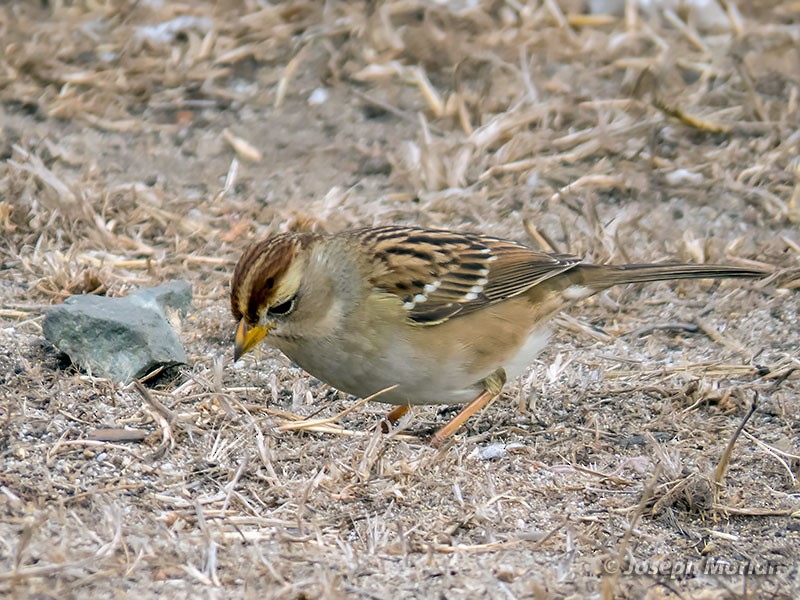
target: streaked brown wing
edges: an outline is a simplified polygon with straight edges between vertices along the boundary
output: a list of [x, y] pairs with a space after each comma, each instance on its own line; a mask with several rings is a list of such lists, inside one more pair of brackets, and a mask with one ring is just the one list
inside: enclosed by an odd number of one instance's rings
[[467, 314], [486, 305], [518, 295], [547, 279], [572, 268], [581, 259], [568, 255], [549, 255], [512, 242], [475, 234], [392, 226], [362, 229], [354, 232], [372, 252], [378, 267], [371, 282], [375, 287], [400, 297], [408, 311], [409, 320], [420, 325], [435, 325], [455, 316]]

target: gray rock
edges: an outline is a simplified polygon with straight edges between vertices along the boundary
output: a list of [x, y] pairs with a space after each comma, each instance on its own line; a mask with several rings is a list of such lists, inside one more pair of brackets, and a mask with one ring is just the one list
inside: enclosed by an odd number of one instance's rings
[[144, 307], [151, 306], [160, 308], [164, 311], [179, 310], [183, 318], [191, 305], [192, 295], [191, 285], [187, 282], [182, 280], [178, 280], [163, 285], [152, 288], [146, 288], [138, 291], [134, 294], [125, 298], [140, 304]]
[[114, 298], [93, 295], [73, 296], [48, 311], [43, 326], [45, 337], [54, 345], [69, 356], [73, 363], [95, 375], [121, 382], [128, 382], [146, 374], [158, 366], [187, 363], [186, 354], [172, 325], [173, 320], [179, 322], [179, 316], [185, 316], [192, 299], [191, 285], [184, 281], [175, 281], [158, 287], [141, 290], [126, 297]]

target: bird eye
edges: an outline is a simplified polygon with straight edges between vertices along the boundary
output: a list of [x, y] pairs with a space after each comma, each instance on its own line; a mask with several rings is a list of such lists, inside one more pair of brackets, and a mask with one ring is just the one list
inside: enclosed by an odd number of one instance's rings
[[296, 296], [294, 296], [282, 303], [274, 306], [268, 309], [268, 315], [275, 316], [280, 316], [289, 314], [294, 308]]

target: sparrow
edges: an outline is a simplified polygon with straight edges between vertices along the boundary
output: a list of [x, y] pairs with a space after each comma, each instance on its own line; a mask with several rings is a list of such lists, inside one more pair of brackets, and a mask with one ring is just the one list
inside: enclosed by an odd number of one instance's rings
[[234, 362], [262, 341], [276, 348], [309, 373], [340, 391], [364, 398], [375, 395], [375, 400], [397, 406], [387, 417], [394, 423], [413, 405], [467, 404], [455, 417], [432, 436], [436, 446], [453, 434], [466, 420], [500, 393], [506, 381], [523, 373], [548, 342], [551, 318], [575, 303], [616, 285], [678, 279], [709, 278], [758, 278], [768, 273], [751, 267], [703, 264], [590, 264], [571, 254], [545, 253], [516, 242], [476, 233], [397, 226], [376, 226], [332, 234], [282, 233], [250, 245], [239, 259], [231, 281], [231, 309], [236, 322]]

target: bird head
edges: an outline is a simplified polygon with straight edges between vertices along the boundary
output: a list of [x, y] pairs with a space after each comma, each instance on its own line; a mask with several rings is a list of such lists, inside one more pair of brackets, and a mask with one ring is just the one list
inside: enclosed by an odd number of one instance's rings
[[299, 296], [304, 283], [311, 247], [315, 238], [314, 234], [283, 233], [253, 244], [245, 250], [236, 267], [231, 281], [231, 307], [234, 318], [238, 321], [235, 337], [234, 361], [250, 351], [269, 334], [287, 333], [296, 320]]

